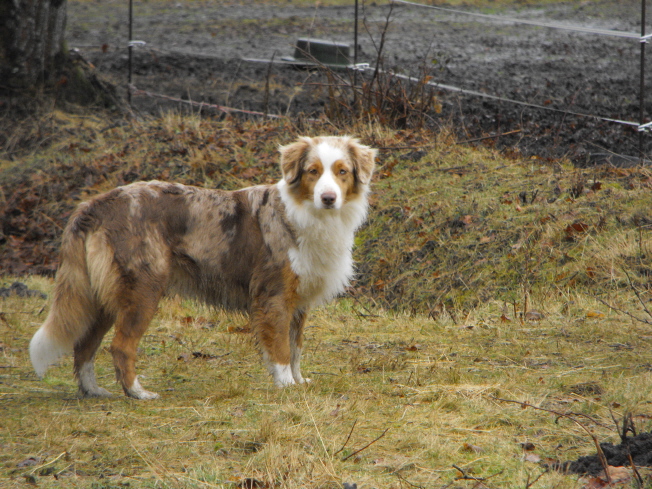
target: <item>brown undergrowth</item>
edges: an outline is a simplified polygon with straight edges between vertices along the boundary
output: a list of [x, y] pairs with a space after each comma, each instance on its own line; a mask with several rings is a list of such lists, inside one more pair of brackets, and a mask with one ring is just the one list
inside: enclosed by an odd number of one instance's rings
[[620, 302], [619, 291], [639, 290], [645, 303], [649, 294], [651, 223], [648, 213], [652, 173], [646, 168], [600, 167], [580, 170], [560, 161], [505, 156], [484, 145], [477, 147], [456, 142], [446, 130], [433, 134], [425, 130], [390, 130], [378, 125], [360, 124], [339, 131], [328, 124], [281, 121], [263, 122], [212, 119], [171, 114], [156, 119], [134, 122], [52, 113], [58, 129], [40, 137], [56, 141], [29, 154], [14, 154], [2, 163], [0, 209], [0, 267], [6, 275], [53, 274], [57, 264], [58, 239], [68, 216], [78, 202], [108, 189], [137, 180], [157, 179], [227, 189], [272, 182], [279, 178], [277, 147], [304, 133], [352, 133], [381, 150], [373, 188], [369, 222], [358, 235], [356, 253], [359, 277], [350, 293], [383, 308], [459, 315], [488, 300], [500, 301], [511, 315], [525, 315], [531, 307], [542, 308], [548, 297], [555, 297], [566, 308], [573, 308], [575, 293], [598, 297], [615, 306], [629, 307]]

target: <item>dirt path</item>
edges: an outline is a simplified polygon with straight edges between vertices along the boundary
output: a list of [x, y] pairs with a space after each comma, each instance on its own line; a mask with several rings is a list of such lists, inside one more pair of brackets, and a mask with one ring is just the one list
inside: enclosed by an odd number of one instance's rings
[[[542, 157], [568, 155], [579, 163], [596, 160], [608, 152], [637, 156], [639, 139], [634, 127], [574, 116], [562, 111], [576, 112], [629, 121], [638, 121], [639, 67], [639, 41], [521, 25], [414, 7], [396, 5], [392, 11], [385, 49], [385, 68], [418, 76], [422, 67], [427, 65], [436, 82], [557, 109], [563, 112], [552, 112], [444, 91], [439, 94], [443, 108], [437, 123], [452, 122], [463, 138], [518, 131], [496, 140], [499, 145]], [[291, 55], [296, 38], [309, 36], [352, 43], [353, 7], [310, 7], [255, 5], [214, 6], [182, 1], [174, 3], [152, 1], [135, 6], [134, 38], [148, 42], [136, 52], [134, 85], [168, 95], [256, 110], [263, 110], [263, 89], [268, 66], [243, 62], [241, 58], [270, 58]], [[69, 7], [69, 45], [77, 48], [100, 69], [124, 83], [126, 75], [127, 10], [121, 2], [79, 3], [72, 1]], [[634, 32], [640, 32], [640, 5], [613, 1], [564, 3], [545, 7], [495, 12], [520, 18]], [[311, 74], [277, 66], [273, 68], [269, 110], [315, 112], [324, 105], [320, 95], [302, 85]], [[390, 8], [385, 2], [374, 2], [362, 12], [359, 61], [375, 63], [377, 45]], [[157, 110], [158, 102], [140, 97], [136, 103], [144, 110]], [[644, 137], [644, 152], [652, 152], [652, 137]], [[652, 96], [645, 106], [646, 113], [652, 115]]]

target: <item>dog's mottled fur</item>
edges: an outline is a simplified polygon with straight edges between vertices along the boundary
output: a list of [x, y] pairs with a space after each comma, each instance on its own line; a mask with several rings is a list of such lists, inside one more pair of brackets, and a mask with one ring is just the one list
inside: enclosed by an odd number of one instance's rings
[[48, 366], [68, 351], [74, 351], [74, 370], [82, 396], [106, 396], [110, 393], [97, 385], [94, 370], [94, 356], [105, 334], [115, 325], [115, 334], [111, 347], [117, 378], [128, 396], [145, 400], [158, 396], [140, 387], [135, 371], [136, 349], [164, 294], [176, 293], [227, 308], [247, 311], [263, 357], [277, 385], [305, 382], [299, 369], [304, 321], [309, 309], [342, 293], [353, 273], [351, 251], [355, 231], [366, 217], [368, 188], [373, 170], [376, 151], [348, 137], [302, 138], [280, 149], [283, 178], [277, 185], [257, 186], [231, 192], [154, 181], [136, 183], [112, 190], [78, 206], [63, 233], [60, 262], [52, 305], [47, 319], [31, 340], [30, 353], [37, 375], [43, 376]]

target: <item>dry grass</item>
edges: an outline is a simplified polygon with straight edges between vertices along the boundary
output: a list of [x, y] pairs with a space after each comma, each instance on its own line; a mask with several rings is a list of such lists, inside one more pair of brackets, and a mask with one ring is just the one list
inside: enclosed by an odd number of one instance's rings
[[[649, 302], [650, 240], [649, 221], [649, 169], [575, 169], [562, 162], [531, 160], [456, 143], [449, 134], [390, 130], [379, 126], [362, 125], [346, 129], [382, 150], [372, 200], [370, 220], [359, 236], [356, 253], [362, 274], [352, 295], [314, 313], [309, 322], [304, 369], [312, 385], [275, 390], [252, 345], [245, 317], [217, 312], [174, 298], [166, 300], [141, 344], [139, 369], [145, 387], [163, 394], [160, 400], [140, 403], [118, 393], [108, 351], [100, 350], [97, 376], [117, 397], [99, 400], [78, 400], [69, 357], [39, 382], [29, 366], [27, 344], [44, 317], [46, 300], [31, 298], [0, 299], [0, 487], [80, 487], [340, 487], [344, 481], [363, 487], [456, 487], [525, 488], [544, 471], [543, 465], [525, 460], [521, 443], [530, 442], [543, 461], [567, 461], [596, 450], [584, 429], [564, 418], [495, 399], [521, 400], [559, 413], [571, 413], [602, 441], [619, 441], [612, 419], [632, 413], [640, 431], [651, 430], [651, 326], [608, 309], [598, 298], [646, 319], [642, 304]], [[2, 205], [13, 205], [11, 226], [34, 225], [34, 246], [41, 246], [45, 230], [53, 248], [72, 202], [134, 179], [156, 178], [228, 188], [278, 179], [276, 146], [301, 133], [338, 132], [326, 124], [307, 129], [299, 124], [220, 121], [171, 114], [159, 119], [117, 125], [110, 121], [54, 115], [64, 128], [49, 143], [4, 163]], [[583, 486], [578, 477], [552, 471], [528, 487], [565, 489]], [[32, 276], [24, 279], [30, 287], [51, 293], [51, 280]], [[4, 254], [20, 247], [13, 237], [1, 248]], [[544, 316], [526, 316], [534, 308]]]
[[[24, 487], [27, 481], [43, 487], [235, 487], [249, 479], [259, 481], [258, 487], [340, 487], [343, 482], [358, 483], [358, 487], [445, 487], [461, 475], [454, 464], [470, 476], [486, 479], [483, 485], [471, 480], [455, 482], [455, 487], [522, 488], [545, 470], [538, 464], [525, 461], [521, 443], [531, 442], [541, 459], [565, 461], [596, 451], [588, 435], [575, 424], [546, 413], [497, 401], [495, 397], [523, 401], [559, 412], [572, 412], [603, 441], [619, 441], [609, 411], [618, 418], [632, 412], [640, 430], [650, 430], [652, 385], [649, 354], [652, 338], [649, 328], [615, 315], [589, 299], [578, 297], [574, 311], [552, 314], [537, 322], [502, 321], [501, 305], [493, 301], [471, 311], [464, 322], [373, 310], [370, 316], [347, 298], [315, 312], [308, 324], [304, 370], [314, 381], [308, 387], [274, 389], [246, 333], [246, 318], [209, 310], [174, 298], [165, 301], [141, 345], [139, 368], [145, 386], [163, 394], [160, 400], [144, 402], [123, 398], [114, 380], [109, 353], [103, 348], [98, 357], [98, 379], [117, 395], [111, 399], [83, 400], [76, 398], [69, 357], [51, 370], [44, 381], [37, 381], [29, 364], [27, 346], [31, 335], [44, 318], [43, 299], [13, 297], [0, 301], [0, 406], [0, 487]], [[579, 488], [577, 476], [549, 472], [531, 487]], [[51, 281], [33, 277], [26, 281], [30, 287], [50, 293]], [[384, 436], [357, 455], [352, 454], [386, 432]], [[35, 465], [21, 466], [32, 457]], [[601, 312], [588, 318], [588, 311]]]

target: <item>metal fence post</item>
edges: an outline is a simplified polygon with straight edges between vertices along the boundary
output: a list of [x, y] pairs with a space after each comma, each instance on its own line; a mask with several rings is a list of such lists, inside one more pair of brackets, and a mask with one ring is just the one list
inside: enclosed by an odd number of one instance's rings
[[644, 111], [645, 89], [645, 46], [647, 41], [644, 38], [646, 34], [646, 30], [645, 26], [646, 20], [646, 0], [641, 0], [641, 30], [640, 53], [640, 78], [639, 109], [639, 156], [640, 162], [642, 165], [644, 160], [643, 147], [644, 131], [640, 129], [640, 128], [644, 123]]
[[133, 38], [133, 0], [129, 0], [129, 7], [128, 48], [128, 102], [131, 107], [131, 100], [132, 96], [131, 92], [132, 76], [132, 54], [133, 48], [132, 44]]
[[353, 101], [354, 109], [357, 113], [357, 89], [358, 71], [357, 67], [358, 59], [358, 0], [355, 0], [354, 17], [354, 55], [353, 92]]

